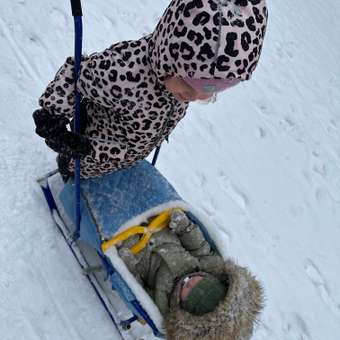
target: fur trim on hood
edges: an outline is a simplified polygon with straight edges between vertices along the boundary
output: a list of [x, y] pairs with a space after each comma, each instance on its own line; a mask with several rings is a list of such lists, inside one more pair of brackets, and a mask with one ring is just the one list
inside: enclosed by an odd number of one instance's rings
[[168, 340], [245, 340], [250, 339], [253, 331], [253, 327], [259, 314], [263, 307], [263, 289], [261, 285], [249, 271], [245, 268], [240, 267], [230, 260], [225, 262], [225, 270], [220, 279], [228, 285], [228, 291], [226, 297], [213, 312], [200, 316], [195, 316], [180, 308], [179, 304], [173, 302], [177, 299], [172, 299], [169, 313], [165, 320], [165, 326]]

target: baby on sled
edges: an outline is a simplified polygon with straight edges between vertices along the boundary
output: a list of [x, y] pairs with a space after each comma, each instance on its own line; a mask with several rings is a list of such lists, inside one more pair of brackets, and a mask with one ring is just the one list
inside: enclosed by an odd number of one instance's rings
[[262, 307], [262, 290], [260, 285], [247, 269], [238, 266], [230, 260], [226, 261], [210, 246], [199, 227], [191, 221], [183, 211], [176, 209], [170, 212], [165, 227], [149, 236], [145, 242], [136, 234], [126, 239], [118, 248], [118, 253], [130, 271], [154, 301], [164, 318], [167, 339], [204, 340], [243, 340], [250, 339], [253, 331], [253, 326]]

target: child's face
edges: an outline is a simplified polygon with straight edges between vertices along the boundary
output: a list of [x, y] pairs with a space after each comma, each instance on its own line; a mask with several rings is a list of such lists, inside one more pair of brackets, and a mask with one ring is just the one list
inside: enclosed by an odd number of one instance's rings
[[185, 282], [182, 288], [180, 293], [180, 297], [182, 301], [186, 299], [186, 298], [194, 287], [201, 281], [203, 277], [198, 275], [190, 278]]
[[182, 79], [181, 78], [173, 77], [169, 77], [164, 80], [164, 83], [168, 91], [172, 93], [175, 98], [179, 101], [184, 102], [189, 102], [199, 100], [206, 100], [214, 96], [214, 93], [199, 92], [194, 89]]

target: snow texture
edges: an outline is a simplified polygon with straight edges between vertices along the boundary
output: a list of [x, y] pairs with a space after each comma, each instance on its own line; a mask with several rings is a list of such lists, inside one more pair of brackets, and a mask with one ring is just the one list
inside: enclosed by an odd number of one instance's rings
[[[185, 200], [207, 215], [214, 225], [227, 254], [252, 270], [264, 284], [266, 292], [266, 306], [253, 340], [338, 340], [340, 332], [340, 291], [338, 287], [340, 272], [340, 95], [340, 47], [338, 38], [340, 34], [340, 2], [331, 0], [299, 1], [269, 1], [269, 24], [261, 62], [251, 81], [240, 85], [219, 96], [217, 103], [206, 106], [194, 104], [161, 151], [158, 167]], [[35, 134], [31, 114], [37, 107], [37, 99], [66, 57], [73, 54], [73, 24], [68, 1], [35, 0], [34, 4], [24, 0], [2, 0], [0, 15], [0, 45], [3, 51], [0, 58], [0, 129], [0, 186], [0, 332], [2, 340], [67, 340], [115, 339], [114, 330], [108, 317], [51, 220], [46, 204], [35, 179], [54, 168], [55, 156]], [[116, 41], [135, 38], [152, 31], [169, 0], [89, 1], [83, 3], [84, 21], [84, 46], [87, 53], [102, 50]]]

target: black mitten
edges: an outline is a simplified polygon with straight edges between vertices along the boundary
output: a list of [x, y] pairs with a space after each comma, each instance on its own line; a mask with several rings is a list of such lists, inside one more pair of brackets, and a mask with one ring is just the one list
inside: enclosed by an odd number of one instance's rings
[[78, 158], [84, 157], [90, 153], [92, 149], [90, 142], [87, 137], [80, 134], [69, 131], [65, 131], [59, 135], [51, 138], [46, 138], [46, 144], [52, 149], [60, 154], [74, 158]]
[[[67, 130], [67, 125], [71, 122], [65, 117], [51, 114], [51, 113], [44, 109], [39, 109], [34, 111], [33, 116], [36, 126], [36, 133], [45, 139], [47, 145], [53, 150], [69, 158], [75, 158], [87, 156], [91, 151], [91, 145], [88, 139], [84, 136]], [[81, 111], [82, 117], [86, 111], [84, 104]], [[86, 123], [86, 117], [81, 120]], [[82, 129], [85, 130], [85, 125]]]
[[53, 115], [44, 109], [39, 109], [33, 112], [33, 116], [36, 126], [36, 133], [40, 136], [44, 138], [52, 138], [61, 134], [67, 131], [66, 127], [69, 122], [67, 118], [60, 116]]

